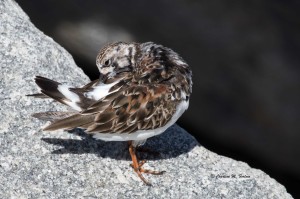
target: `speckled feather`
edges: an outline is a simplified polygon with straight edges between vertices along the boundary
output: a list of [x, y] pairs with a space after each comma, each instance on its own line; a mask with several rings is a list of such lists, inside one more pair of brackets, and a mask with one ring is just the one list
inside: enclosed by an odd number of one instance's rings
[[[191, 71], [188, 65], [175, 52], [168, 48], [150, 42], [138, 44], [139, 43], [129, 43], [119, 42], [107, 46], [102, 49], [99, 54], [96, 62], [102, 75], [99, 80], [94, 81], [81, 88], [72, 88], [66, 87], [67, 91], [62, 89], [58, 89], [60, 84], [42, 77], [37, 77], [36, 82], [41, 89], [42, 93], [66, 105], [78, 107], [79, 112], [68, 117], [56, 120], [44, 129], [50, 131], [61, 129], [69, 129], [78, 127], [86, 129], [87, 133], [95, 134], [99, 133], [104, 134], [130, 134], [139, 130], [149, 130], [159, 128], [165, 126], [171, 119], [181, 101], [188, 101], [192, 90]], [[107, 94], [99, 99], [96, 96], [100, 97], [94, 92], [98, 85], [109, 85], [115, 83], [109, 89]], [[111, 62], [109, 66], [105, 66], [106, 58], [108, 53], [114, 54]], [[66, 96], [62, 93], [71, 91]], [[127, 54], [122, 57], [119, 52]]]

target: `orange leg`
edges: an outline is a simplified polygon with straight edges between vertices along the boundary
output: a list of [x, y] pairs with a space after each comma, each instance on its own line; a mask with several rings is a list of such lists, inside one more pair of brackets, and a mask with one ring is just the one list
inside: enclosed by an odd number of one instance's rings
[[131, 156], [133, 163], [132, 162], [131, 166], [137, 174], [145, 184], [150, 186], [151, 184], [143, 177], [142, 173], [147, 173], [156, 175], [160, 175], [164, 173], [164, 171], [158, 172], [160, 171], [155, 171], [144, 169], [142, 168], [143, 164], [147, 161], [144, 160], [140, 162], [138, 160], [136, 156], [136, 148], [132, 145], [132, 141], [129, 141], [129, 152]]

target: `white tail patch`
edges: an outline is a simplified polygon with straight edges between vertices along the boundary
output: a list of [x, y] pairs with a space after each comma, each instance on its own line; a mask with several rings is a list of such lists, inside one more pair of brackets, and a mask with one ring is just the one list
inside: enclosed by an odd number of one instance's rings
[[[59, 84], [57, 90], [62, 94], [64, 95], [66, 99], [64, 101], [65, 103], [75, 110], [80, 111], [82, 111], [81, 107], [79, 107], [77, 103], [80, 102], [80, 97], [75, 93], [69, 90], [71, 87], [67, 85], [63, 84], [60, 85]], [[97, 101], [111, 93], [109, 91], [111, 87], [118, 83], [119, 82], [114, 82], [110, 84], [101, 84], [94, 87], [92, 91], [84, 93], [83, 93], [86, 98], [93, 99]]]
[[75, 110], [80, 111], [82, 110], [77, 104], [80, 100], [79, 96], [75, 93], [69, 90], [70, 86], [61, 84], [62, 85], [59, 85], [57, 89], [58, 89], [59, 92], [65, 96], [67, 100], [65, 100], [65, 103], [71, 107]]
[[114, 82], [110, 84], [101, 84], [96, 86], [92, 91], [84, 93], [85, 97], [96, 100], [99, 100], [104, 97], [108, 95], [109, 93], [110, 95], [109, 91], [111, 87], [118, 83], [118, 81], [116, 82]]

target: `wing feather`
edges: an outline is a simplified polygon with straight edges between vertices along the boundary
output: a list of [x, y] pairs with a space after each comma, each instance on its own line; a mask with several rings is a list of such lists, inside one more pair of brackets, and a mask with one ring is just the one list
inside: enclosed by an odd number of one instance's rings
[[66, 118], [55, 121], [44, 129], [50, 131], [60, 129], [69, 129], [78, 127], [85, 128], [87, 132], [91, 134], [98, 133], [131, 133], [137, 130], [145, 130], [152, 129], [164, 126], [170, 120], [176, 109], [179, 100], [175, 99], [170, 101], [170, 95], [172, 95], [172, 91], [169, 86], [162, 84], [147, 84], [143, 85], [138, 85], [124, 86], [116, 91], [97, 101], [82, 111]]
[[94, 122], [91, 126], [88, 127], [87, 132], [92, 133], [131, 133], [137, 130], [142, 130], [153, 129], [165, 125], [170, 120], [173, 113], [175, 112], [178, 101], [167, 101], [169, 95], [171, 94], [166, 85], [137, 85], [139, 86], [129, 87], [118, 92], [119, 96], [110, 100], [108, 95], [105, 100], [111, 103], [109, 104], [104, 103], [106, 108], [100, 112], [98, 107], [101, 106], [101, 101], [97, 102], [85, 111], [81, 112], [85, 114], [96, 114]]

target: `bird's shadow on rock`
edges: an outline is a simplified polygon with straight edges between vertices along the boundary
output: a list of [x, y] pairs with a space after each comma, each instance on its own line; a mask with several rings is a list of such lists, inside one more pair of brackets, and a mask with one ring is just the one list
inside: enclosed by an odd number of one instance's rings
[[[79, 129], [75, 129], [68, 132], [70, 133], [78, 135], [82, 138], [81, 140], [69, 139], [47, 138], [42, 138], [43, 141], [50, 144], [61, 146], [62, 148], [52, 151], [52, 154], [76, 154], [93, 153], [98, 155], [101, 157], [107, 157], [120, 160], [121, 159], [130, 159], [128, 151], [128, 146], [127, 142], [107, 142], [100, 140], [95, 140], [92, 136], [85, 133]], [[182, 154], [188, 153], [190, 151], [199, 144], [193, 137], [177, 125], [173, 125], [162, 134], [148, 139], [146, 143], [141, 147], [151, 151], [144, 153], [138, 153], [139, 157], [143, 159], [153, 160], [158, 159], [167, 159], [176, 157]], [[153, 151], [154, 153], [150, 152]]]

